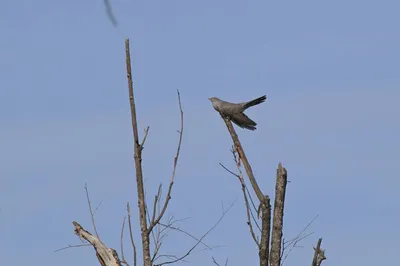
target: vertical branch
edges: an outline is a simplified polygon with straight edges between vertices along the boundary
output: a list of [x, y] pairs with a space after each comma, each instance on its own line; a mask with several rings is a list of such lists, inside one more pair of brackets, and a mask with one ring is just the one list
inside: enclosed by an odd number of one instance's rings
[[283, 228], [283, 224], [284, 206], [286, 189], [287, 179], [287, 172], [280, 162], [277, 171], [275, 193], [274, 212], [273, 219], [273, 223], [271, 243], [270, 260], [270, 266], [281, 266], [281, 255]]
[[263, 204], [261, 204], [261, 209], [262, 213], [261, 220], [262, 218], [261, 232], [261, 236], [259, 254], [260, 262], [260, 266], [268, 266], [269, 254], [270, 230], [271, 218], [271, 210], [270, 199], [267, 195], [266, 197]]
[[314, 254], [313, 260], [311, 266], [320, 266], [322, 262], [322, 261], [326, 259], [325, 252], [326, 251], [320, 248], [322, 240], [320, 237], [317, 243], [317, 247], [314, 248], [315, 251]]
[[149, 235], [147, 232], [147, 226], [146, 213], [145, 198], [143, 182], [142, 161], [142, 151], [143, 147], [139, 143], [138, 128], [137, 123], [135, 103], [133, 89], [131, 69], [130, 50], [129, 39], [125, 39], [126, 64], [127, 74], [129, 93], [129, 98], [131, 110], [131, 115], [132, 125], [134, 140], [134, 157], [136, 172], [136, 177], [138, 196], [138, 204], [140, 215], [140, 221], [142, 241], [143, 251], [143, 258], [145, 266], [151, 266], [150, 249], [150, 244]]
[[133, 266], [136, 266], [137, 264], [137, 254], [136, 247], [133, 236], [132, 229], [131, 220], [131, 216], [130, 205], [128, 201], [127, 206], [128, 220], [129, 232], [131, 243], [133, 250]]

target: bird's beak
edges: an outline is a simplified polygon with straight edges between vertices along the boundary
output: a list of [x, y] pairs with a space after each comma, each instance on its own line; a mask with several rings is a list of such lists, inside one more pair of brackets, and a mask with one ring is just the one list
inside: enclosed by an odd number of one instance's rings
[[211, 102], [211, 98], [207, 98], [210, 100]]

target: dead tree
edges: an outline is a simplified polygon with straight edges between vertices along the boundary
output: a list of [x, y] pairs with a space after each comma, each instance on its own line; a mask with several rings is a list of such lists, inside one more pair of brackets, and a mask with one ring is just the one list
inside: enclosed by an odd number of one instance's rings
[[[126, 68], [127, 74], [131, 118], [133, 137], [133, 155], [136, 172], [137, 195], [141, 236], [142, 257], [144, 266], [158, 266], [175, 263], [183, 260], [190, 255], [197, 246], [202, 245], [211, 250], [212, 248], [205, 244], [203, 240], [221, 221], [232, 206], [224, 210], [219, 220], [204, 234], [198, 238], [174, 225], [175, 221], [170, 219], [165, 224], [162, 221], [171, 200], [171, 194], [174, 183], [178, 160], [180, 152], [183, 134], [183, 114], [179, 90], [178, 93], [178, 102], [180, 113], [180, 123], [179, 138], [176, 153], [173, 162], [173, 168], [168, 187], [164, 201], [162, 201], [162, 185], [160, 184], [157, 192], [151, 205], [152, 211], [146, 202], [143, 178], [142, 159], [142, 153], [149, 130], [149, 126], [145, 129], [143, 138], [140, 142], [139, 138], [135, 100], [132, 79], [129, 39], [125, 39]], [[127, 221], [133, 256], [133, 266], [137, 266], [137, 246], [132, 234], [131, 211], [129, 203], [127, 203], [127, 220], [125, 216], [122, 224], [121, 237], [121, 258], [118, 254], [115, 249], [108, 248], [100, 238], [98, 234], [87, 187], [85, 186], [86, 194], [93, 227], [95, 233], [94, 235], [87, 231], [76, 221], [73, 222], [75, 232], [80, 238], [89, 244], [70, 246], [59, 250], [74, 247], [78, 247], [90, 245], [94, 248], [99, 263], [103, 266], [120, 266], [123, 264], [130, 266], [124, 255], [123, 239], [125, 224]], [[190, 247], [180, 256], [162, 255], [160, 252], [164, 236], [172, 230], [183, 233], [196, 241], [194, 245]], [[156, 261], [162, 257], [166, 257], [170, 260], [160, 262]], [[153, 250], [151, 250], [151, 244], [153, 244]]]
[[[247, 218], [247, 222], [251, 236], [257, 246], [260, 264], [260, 266], [281, 266], [283, 253], [283, 220], [287, 179], [287, 171], [280, 162], [277, 168], [273, 217], [271, 211], [271, 203], [270, 197], [262, 192], [253, 173], [251, 166], [247, 158], [234, 128], [231, 122], [228, 118], [221, 116], [225, 123], [233, 141], [233, 146], [232, 153], [238, 170], [238, 174], [231, 171], [221, 164], [223, 168], [238, 178], [241, 184], [246, 210]], [[258, 200], [258, 209], [254, 204], [251, 206], [250, 202], [254, 203], [246, 186], [241, 169], [242, 163], [254, 193]], [[322, 239], [320, 239], [316, 248], [312, 266], [320, 266], [321, 262], [325, 259], [324, 250], [319, 249]], [[261, 228], [257, 222], [258, 218], [261, 218]], [[252, 206], [257, 213], [257, 217], [253, 213]], [[260, 237], [258, 237], [255, 229], [258, 229]], [[271, 226], [271, 217], [272, 219], [272, 229]]]

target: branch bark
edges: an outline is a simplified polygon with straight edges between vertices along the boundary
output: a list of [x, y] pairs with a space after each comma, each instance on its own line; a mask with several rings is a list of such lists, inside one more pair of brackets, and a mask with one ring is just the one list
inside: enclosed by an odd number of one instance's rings
[[239, 139], [231, 122], [228, 118], [226, 118], [221, 115], [221, 116], [225, 123], [232, 138], [235, 148], [239, 155], [239, 160], [242, 161], [248, 177], [255, 193], [260, 202], [261, 220], [262, 218], [261, 231], [261, 237], [259, 246], [259, 250], [260, 266], [267, 266], [269, 259], [269, 251], [271, 216], [271, 210], [270, 199], [268, 195], [264, 195], [259, 187], [254, 175], [250, 164], [248, 161]]
[[147, 226], [146, 214], [145, 197], [143, 182], [142, 159], [142, 153], [143, 147], [139, 143], [139, 139], [134, 95], [132, 79], [131, 68], [131, 63], [129, 39], [126, 39], [125, 42], [126, 64], [127, 74], [129, 93], [129, 99], [131, 111], [131, 115], [132, 127], [134, 139], [134, 157], [136, 172], [136, 176], [138, 199], [138, 204], [140, 215], [141, 236], [142, 238], [143, 256], [144, 266], [151, 266], [150, 247], [150, 241]]
[[73, 220], [73, 224], [75, 228], [75, 232], [80, 238], [85, 240], [91, 244], [94, 248], [96, 252], [96, 255], [99, 261], [102, 266], [121, 266], [121, 263], [117, 253], [115, 250], [104, 245], [101, 240], [97, 237], [91, 234], [83, 228], [80, 224]]
[[322, 238], [320, 238], [317, 243], [317, 245], [314, 249], [314, 255], [313, 260], [311, 266], [320, 266], [322, 262], [322, 261], [326, 259], [325, 252], [326, 251], [320, 248], [322, 242]]
[[284, 206], [286, 190], [287, 178], [287, 172], [280, 162], [277, 171], [275, 193], [274, 212], [273, 221], [272, 236], [271, 241], [270, 262], [270, 266], [281, 266], [281, 250], [282, 246], [283, 224]]

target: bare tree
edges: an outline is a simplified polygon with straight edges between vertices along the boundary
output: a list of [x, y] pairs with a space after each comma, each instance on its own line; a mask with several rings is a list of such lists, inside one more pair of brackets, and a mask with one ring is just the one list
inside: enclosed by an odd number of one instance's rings
[[[174, 225], [180, 220], [170, 220], [162, 222], [170, 202], [183, 137], [184, 117], [179, 90], [177, 94], [180, 117], [179, 139], [173, 162], [173, 168], [165, 198], [162, 201], [162, 185], [159, 186], [153, 202], [149, 205], [146, 201], [142, 164], [142, 153], [150, 127], [145, 128], [143, 139], [139, 139], [135, 101], [132, 79], [129, 39], [125, 40], [126, 67], [133, 138], [133, 155], [136, 173], [137, 197], [141, 235], [142, 258], [144, 266], [159, 266], [184, 261], [200, 244], [209, 250], [213, 249], [205, 243], [204, 239], [221, 221], [232, 206], [224, 209], [220, 218], [211, 228], [200, 237], [196, 237]], [[222, 116], [233, 141], [232, 153], [238, 173], [232, 171], [220, 164], [227, 171], [237, 177], [241, 185], [250, 235], [257, 246], [260, 266], [281, 266], [292, 249], [300, 241], [310, 234], [302, 235], [312, 222], [303, 229], [297, 237], [289, 241], [283, 241], [283, 223], [287, 178], [287, 171], [280, 162], [277, 167], [274, 206], [272, 215], [270, 197], [262, 192], [253, 173], [252, 168], [231, 122], [228, 118]], [[130, 266], [129, 262], [125, 259], [123, 240], [126, 224], [128, 228], [133, 257], [133, 266], [137, 266], [137, 258], [138, 248], [133, 236], [133, 229], [131, 219], [131, 209], [128, 201], [127, 206], [127, 217], [123, 218], [120, 240], [121, 258], [115, 249], [107, 247], [101, 239], [97, 230], [92, 207], [87, 186], [85, 186], [86, 195], [93, 226], [94, 235], [87, 231], [77, 221], [73, 222], [75, 233], [87, 244], [70, 246], [59, 250], [73, 247], [92, 246], [95, 250], [97, 259], [102, 266], [119, 266], [123, 264]], [[182, 255], [166, 255], [160, 253], [164, 237], [172, 230], [182, 233], [195, 240], [195, 244], [187, 249]], [[312, 266], [320, 266], [322, 261], [326, 259], [325, 250], [321, 249], [322, 238], [315, 248]], [[242, 171], [242, 164], [251, 185], [252, 193], [247, 187]], [[214, 265], [221, 265], [213, 258]], [[252, 194], [255, 194], [257, 200], [253, 200]], [[224, 265], [229, 265], [227, 259]], [[167, 260], [159, 261], [166, 258]]]
[[[220, 218], [211, 228], [200, 237], [196, 237], [174, 225], [181, 220], [170, 219], [166, 222], [162, 222], [170, 202], [172, 190], [174, 183], [183, 135], [184, 117], [179, 91], [177, 92], [180, 115], [180, 121], [179, 138], [176, 152], [173, 162], [173, 168], [165, 198], [162, 201], [162, 185], [160, 184], [150, 208], [146, 201], [142, 164], [142, 153], [147, 137], [149, 130], [149, 126], [145, 129], [143, 137], [141, 141], [139, 139], [135, 101], [131, 69], [131, 61], [129, 39], [126, 39], [125, 43], [126, 65], [130, 108], [133, 138], [133, 155], [136, 172], [136, 176], [137, 196], [141, 234], [141, 243], [143, 263], [144, 266], [159, 266], [183, 261], [187, 257], [200, 245], [211, 251], [211, 247], [204, 243], [204, 239], [222, 220], [233, 204], [223, 210]], [[86, 246], [92, 246], [96, 253], [98, 260], [102, 266], [120, 266], [123, 264], [130, 266], [129, 262], [125, 258], [123, 240], [126, 222], [128, 225], [130, 242], [132, 247], [133, 257], [133, 266], [137, 266], [137, 244], [133, 237], [133, 231], [131, 219], [131, 210], [129, 202], [127, 204], [127, 217], [124, 217], [122, 224], [120, 239], [121, 259], [115, 249], [107, 247], [101, 239], [97, 230], [92, 207], [87, 186], [85, 186], [86, 195], [92, 222], [93, 229], [95, 233], [94, 235], [87, 231], [76, 221], [73, 222], [75, 233], [84, 241], [88, 243], [83, 245], [69, 245], [68, 247], [57, 250], [58, 251], [68, 248]], [[171, 255], [159, 254], [166, 234], [171, 230], [182, 233], [195, 240], [195, 244], [190, 247], [181, 255]], [[151, 250], [151, 244], [153, 244], [153, 250]], [[158, 261], [165, 258], [167, 260]]]
[[[238, 171], [238, 175], [221, 164], [220, 165], [226, 170], [237, 177], [240, 182], [242, 189], [246, 211], [247, 218], [247, 222], [251, 236], [257, 246], [260, 266], [281, 266], [283, 262], [282, 257], [284, 253], [285, 245], [283, 241], [283, 220], [287, 180], [287, 171], [280, 162], [277, 169], [276, 178], [274, 208], [273, 217], [271, 217], [271, 208], [270, 197], [262, 192], [253, 173], [252, 168], [248, 160], [234, 128], [228, 117], [221, 115], [231, 136], [233, 143], [232, 153]], [[320, 239], [316, 248], [312, 266], [320, 266], [322, 260], [326, 259], [324, 251], [320, 249], [320, 244], [322, 239]], [[258, 200], [258, 208], [253, 200], [250, 192], [246, 186], [241, 169], [242, 163], [255, 195]], [[300, 235], [288, 244], [294, 246], [305, 237]], [[261, 220], [261, 227], [259, 226], [258, 221], [259, 217]], [[271, 229], [271, 218], [273, 218], [272, 223]], [[257, 215], [253, 215], [256, 211]]]

